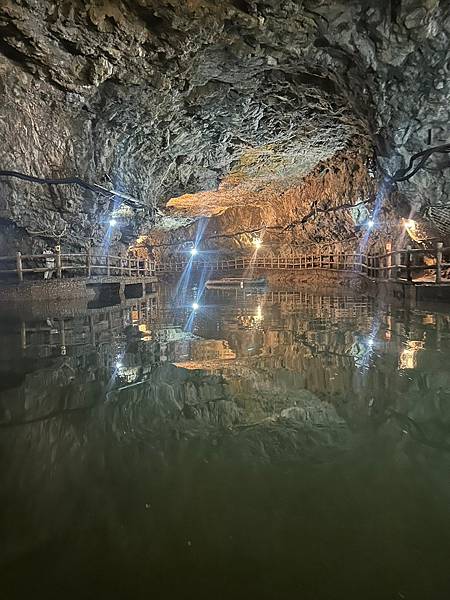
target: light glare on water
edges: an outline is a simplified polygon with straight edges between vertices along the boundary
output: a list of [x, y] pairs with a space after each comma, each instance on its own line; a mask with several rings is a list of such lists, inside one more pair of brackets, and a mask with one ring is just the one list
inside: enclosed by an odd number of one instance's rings
[[1, 531], [0, 570], [5, 598], [94, 598], [199, 598], [416, 599], [450, 598], [448, 560], [450, 548], [450, 314], [444, 309], [409, 310], [379, 305], [369, 298], [295, 291], [195, 290], [184, 306], [177, 306], [172, 288], [161, 288], [159, 296], [114, 307], [61, 312], [37, 306], [26, 315], [6, 316], [1, 323], [0, 365]]

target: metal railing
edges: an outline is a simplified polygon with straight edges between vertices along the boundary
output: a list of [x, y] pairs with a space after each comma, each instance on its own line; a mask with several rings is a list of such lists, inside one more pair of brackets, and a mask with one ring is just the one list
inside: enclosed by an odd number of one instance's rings
[[15, 256], [0, 256], [0, 276], [4, 279], [16, 279], [21, 282], [27, 279], [35, 279], [39, 276], [49, 280], [55, 277], [59, 279], [66, 277], [82, 277], [86, 278], [99, 277], [146, 277], [155, 275], [155, 263], [147, 259], [109, 255], [101, 255], [89, 251], [82, 253], [62, 253], [57, 249], [54, 253], [36, 254], [24, 254], [17, 252]]
[[[215, 260], [200, 257], [188, 260], [175, 260], [156, 264], [156, 273], [174, 273], [181, 272], [190, 266], [193, 270], [208, 269], [214, 272], [237, 270], [241, 271], [249, 269], [280, 270], [314, 270], [318, 269], [356, 273], [374, 279], [392, 279], [413, 282], [418, 271], [430, 271], [435, 274], [431, 282], [441, 284], [443, 270], [450, 267], [450, 263], [443, 262], [443, 253], [450, 253], [450, 247], [444, 248], [440, 241], [434, 249], [412, 249], [409, 245], [404, 249], [392, 250], [391, 244], [387, 244], [384, 253], [376, 254], [368, 254], [357, 251], [320, 252], [287, 257], [260, 256], [256, 257], [237, 257], [233, 259]], [[425, 257], [433, 260], [432, 264], [424, 264]]]

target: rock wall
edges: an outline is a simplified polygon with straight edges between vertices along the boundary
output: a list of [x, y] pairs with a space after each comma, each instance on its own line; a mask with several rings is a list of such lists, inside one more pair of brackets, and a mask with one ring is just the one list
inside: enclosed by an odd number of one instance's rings
[[[0, 167], [48, 177], [78, 175], [88, 180], [123, 190], [143, 201], [150, 208], [182, 194], [217, 189], [219, 185], [260, 193], [267, 186], [293, 187], [322, 161], [350, 148], [375, 148], [384, 169], [394, 170], [414, 151], [447, 140], [450, 7], [445, 0], [353, 1], [310, 0], [303, 2], [268, 0], [182, 1], [164, 0], [65, 2], [3, 0], [0, 10]], [[74, 247], [93, 237], [94, 243], [118, 242], [122, 233], [107, 231], [113, 204], [76, 189], [48, 188], [10, 180], [0, 180], [0, 216], [5, 232], [4, 246], [19, 245], [26, 239], [32, 248], [67, 227], [64, 243]], [[448, 171], [424, 171], [402, 189], [410, 204], [434, 218], [428, 204], [445, 204], [450, 184]], [[152, 210], [125, 220], [124, 242], [154, 222]], [[438, 170], [447, 163], [431, 165]]]

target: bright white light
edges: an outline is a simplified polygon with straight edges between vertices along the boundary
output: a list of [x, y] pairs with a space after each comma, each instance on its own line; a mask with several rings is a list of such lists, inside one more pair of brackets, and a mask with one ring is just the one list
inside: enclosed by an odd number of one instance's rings
[[374, 340], [371, 338], [369, 338], [367, 342], [367, 344], [370, 348], [373, 347], [374, 343]]
[[367, 227], [370, 229], [372, 229], [374, 227], [375, 223], [371, 218], [367, 223]]
[[199, 309], [199, 304], [196, 302], [195, 301], [192, 305], [192, 309], [195, 311]]
[[411, 230], [415, 229], [415, 225], [416, 225], [415, 221], [411, 219], [409, 219], [405, 221], [404, 225], [406, 229]]
[[253, 244], [257, 250], [258, 249], [262, 246], [262, 240], [258, 238], [256, 238], [253, 240]]
[[116, 365], [116, 369], [118, 369], [122, 368], [123, 364], [119, 361], [120, 362], [116, 362], [115, 367]]
[[112, 218], [111, 220], [110, 218], [109, 225], [112, 227], [114, 227], [117, 223], [116, 219]]
[[190, 250], [192, 256], [194, 256], [198, 254], [198, 250], [196, 248], [192, 248], [191, 251]]

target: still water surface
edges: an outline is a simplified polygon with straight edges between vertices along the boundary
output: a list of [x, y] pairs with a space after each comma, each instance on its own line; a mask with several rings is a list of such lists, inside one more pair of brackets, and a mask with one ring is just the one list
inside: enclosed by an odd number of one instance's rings
[[0, 536], [1, 598], [171, 598], [439, 599], [450, 599], [450, 314], [445, 308], [407, 310], [379, 305], [369, 298], [291, 291], [208, 290], [195, 314], [189, 307], [196, 290], [184, 307], [174, 304], [174, 289], [166, 288], [155, 297], [108, 308], [34, 307], [25, 314], [2, 317], [0, 340]]

